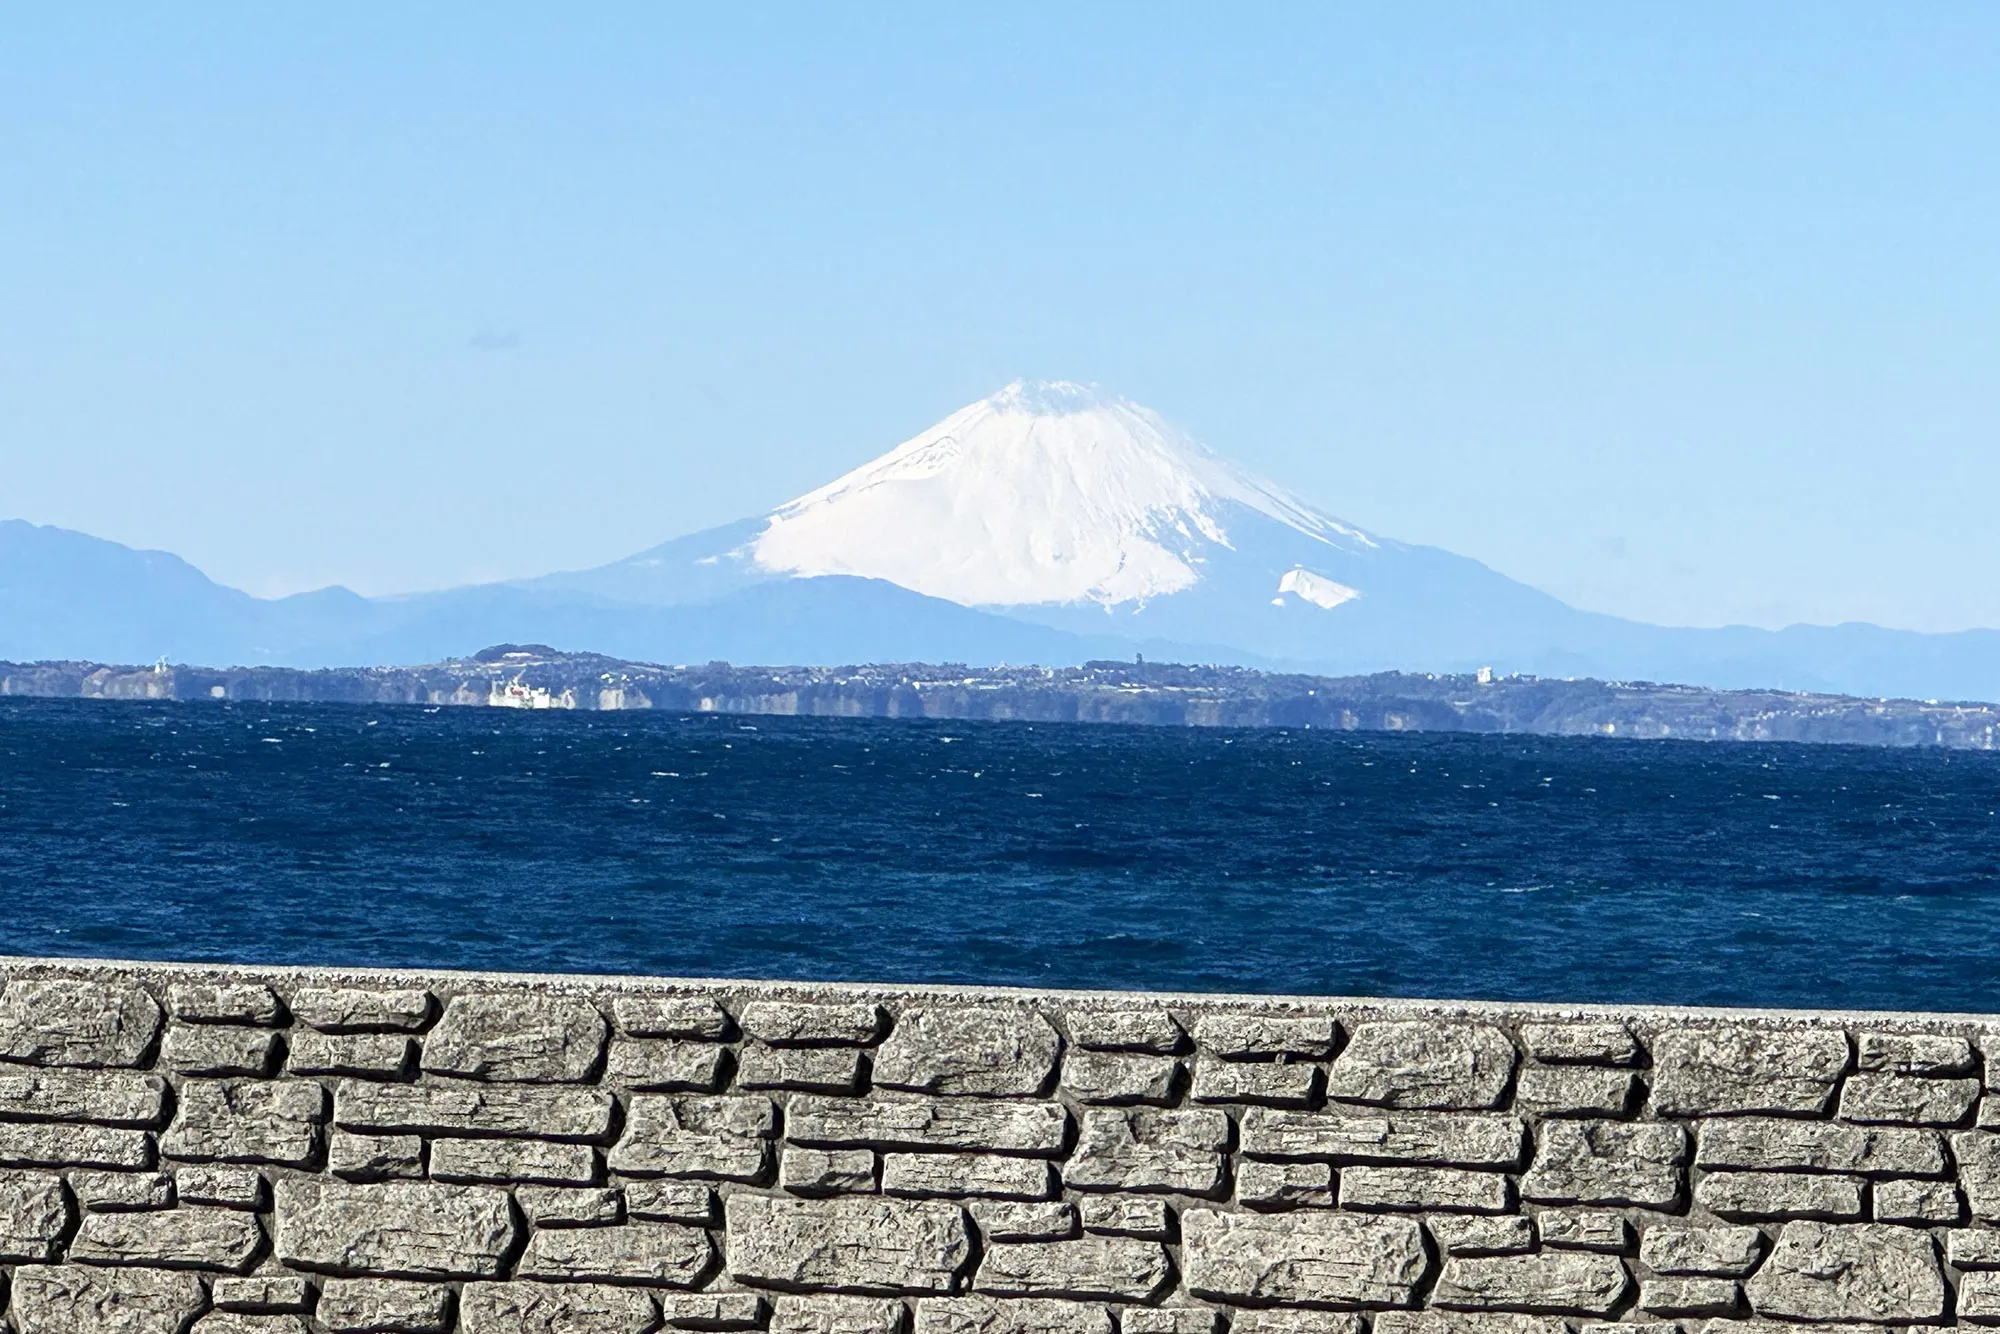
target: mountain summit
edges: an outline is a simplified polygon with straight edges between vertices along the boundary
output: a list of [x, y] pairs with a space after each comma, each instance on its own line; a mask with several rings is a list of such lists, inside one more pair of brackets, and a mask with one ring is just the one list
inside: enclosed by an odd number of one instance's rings
[[1235, 466], [1146, 407], [1077, 383], [1020, 381], [960, 410], [859, 468], [766, 514], [686, 536], [595, 569], [409, 597], [366, 599], [336, 588], [271, 602], [216, 585], [174, 558], [20, 522], [0, 522], [0, 657], [341, 667], [441, 661], [484, 643], [531, 641], [663, 663], [838, 664], [913, 661], [1066, 665], [1142, 652], [1155, 657], [1345, 674], [1386, 670], [1523, 673], [1926, 697], [2000, 699], [2000, 632], [1924, 635], [1859, 626], [1700, 630], [1660, 628], [1577, 610], [1461, 556], [1368, 533]]

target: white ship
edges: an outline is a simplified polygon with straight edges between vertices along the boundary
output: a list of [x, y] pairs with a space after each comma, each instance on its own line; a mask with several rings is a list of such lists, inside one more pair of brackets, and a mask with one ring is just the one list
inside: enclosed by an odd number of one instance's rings
[[525, 709], [574, 709], [576, 705], [574, 690], [566, 688], [557, 694], [544, 687], [526, 685], [519, 674], [506, 682], [496, 681], [491, 683], [487, 703], [489, 707]]

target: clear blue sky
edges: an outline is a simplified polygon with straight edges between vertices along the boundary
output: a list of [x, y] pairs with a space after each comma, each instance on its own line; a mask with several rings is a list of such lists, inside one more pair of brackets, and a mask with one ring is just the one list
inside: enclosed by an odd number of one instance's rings
[[951, 6], [13, 6], [0, 20], [0, 512], [181, 553], [222, 580], [268, 594], [337, 582], [378, 593], [587, 565], [763, 509], [818, 484], [1017, 375], [1095, 381], [1147, 403], [1337, 514], [1394, 537], [1448, 546], [1588, 607], [1683, 624], [1859, 619], [1927, 629], [2000, 624], [2000, 6], [1814, 3]]

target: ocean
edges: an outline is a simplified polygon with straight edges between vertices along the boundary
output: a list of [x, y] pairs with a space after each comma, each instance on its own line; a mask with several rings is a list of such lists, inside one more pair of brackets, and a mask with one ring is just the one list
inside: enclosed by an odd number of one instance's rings
[[1384, 996], [2000, 1011], [2000, 755], [1924, 750], [1550, 738], [305, 705], [152, 704], [0, 699], [0, 952], [33, 955]]

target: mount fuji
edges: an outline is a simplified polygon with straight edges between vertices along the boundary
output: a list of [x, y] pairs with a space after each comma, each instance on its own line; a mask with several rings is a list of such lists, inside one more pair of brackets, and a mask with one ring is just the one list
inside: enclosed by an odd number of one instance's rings
[[664, 662], [842, 663], [915, 660], [1063, 664], [1141, 653], [1157, 657], [1328, 672], [1476, 670], [1958, 698], [2000, 698], [2000, 631], [1926, 635], [1864, 626], [1673, 630], [1580, 611], [1466, 557], [1369, 533], [1232, 464], [1147, 408], [1078, 384], [1018, 382], [949, 416], [869, 463], [764, 515], [683, 537], [598, 568], [408, 597], [365, 599], [340, 589], [265, 601], [214, 584], [177, 559], [19, 522], [0, 523], [0, 657], [346, 666], [432, 661], [497, 641], [534, 641]]

